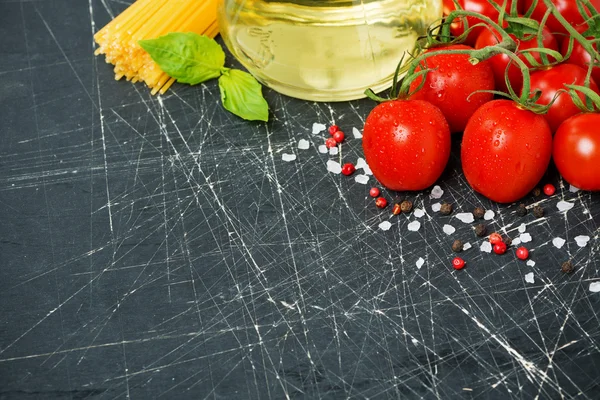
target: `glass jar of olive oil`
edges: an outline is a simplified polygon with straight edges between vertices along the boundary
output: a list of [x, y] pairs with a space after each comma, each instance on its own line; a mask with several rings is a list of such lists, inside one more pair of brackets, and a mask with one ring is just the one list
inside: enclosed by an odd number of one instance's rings
[[364, 92], [368, 87], [378, 92], [390, 86], [394, 72], [404, 53], [413, 49], [417, 38], [425, 33], [428, 26], [442, 16], [442, 0], [327, 0], [323, 1], [303, 0], [220, 0], [218, 18], [220, 32], [229, 50], [261, 83], [279, 92], [290, 96], [313, 101], [343, 101], [364, 97]]

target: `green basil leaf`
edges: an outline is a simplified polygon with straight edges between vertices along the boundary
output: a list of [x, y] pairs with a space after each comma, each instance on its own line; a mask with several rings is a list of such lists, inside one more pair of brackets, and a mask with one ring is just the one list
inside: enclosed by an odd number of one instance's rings
[[194, 85], [220, 76], [225, 62], [225, 55], [220, 45], [213, 39], [190, 32], [178, 32], [165, 35], [158, 38], [139, 41], [140, 46], [144, 49], [166, 74], [180, 82]]
[[240, 70], [230, 69], [223, 72], [218, 81], [223, 105], [227, 110], [240, 117], [247, 120], [253, 120], [268, 121], [268, 104], [262, 95], [261, 86], [251, 74]]

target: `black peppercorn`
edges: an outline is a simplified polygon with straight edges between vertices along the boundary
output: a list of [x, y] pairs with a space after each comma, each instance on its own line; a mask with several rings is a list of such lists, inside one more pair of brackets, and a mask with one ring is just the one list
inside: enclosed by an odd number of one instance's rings
[[452, 250], [457, 253], [462, 251], [463, 249], [463, 245], [462, 241], [457, 239], [457, 240], [454, 241], [452, 245]]
[[537, 205], [533, 207], [533, 214], [536, 218], [540, 218], [544, 216], [544, 210], [541, 206]]
[[509, 237], [507, 236], [503, 238], [503, 242], [505, 243], [507, 247], [511, 246], [512, 242], [512, 239]]
[[453, 209], [453, 208], [452, 204], [448, 203], [444, 203], [441, 205], [440, 212], [443, 215], [449, 215], [452, 213]]
[[473, 214], [476, 219], [480, 219], [484, 217], [485, 211], [482, 207], [476, 207], [473, 212]]
[[537, 197], [541, 195], [541, 189], [538, 187], [537, 187], [533, 189], [532, 193], [534, 197]]
[[517, 215], [521, 217], [525, 216], [528, 212], [527, 208], [526, 208], [525, 204], [521, 203], [518, 207], [517, 211]]
[[563, 263], [562, 262], [561, 269], [563, 273], [571, 274], [574, 270], [574, 267], [571, 261], [567, 261]]
[[411, 211], [413, 206], [412, 202], [408, 200], [405, 200], [400, 204], [401, 210], [404, 213], [410, 212]]
[[482, 237], [486, 236], [487, 233], [487, 229], [485, 225], [483, 224], [479, 224], [475, 226], [475, 232], [478, 237]]

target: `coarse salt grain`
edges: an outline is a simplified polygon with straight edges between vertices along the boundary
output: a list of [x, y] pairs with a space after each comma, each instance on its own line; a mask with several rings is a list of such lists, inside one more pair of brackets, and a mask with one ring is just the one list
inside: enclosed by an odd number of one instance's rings
[[416, 262], [416, 266], [419, 270], [424, 265], [425, 261], [421, 256]]
[[355, 176], [355, 182], [365, 185], [367, 184], [369, 180], [369, 176], [362, 174], [360, 174]]
[[317, 134], [325, 130], [326, 130], [326, 125], [318, 123], [313, 123], [312, 129], [312, 133], [315, 134]]
[[533, 272], [529, 272], [531, 273], [527, 273], [524, 277], [526, 282], [529, 283], [533, 284], [535, 282], [534, 277], [534, 276]]
[[288, 162], [295, 161], [297, 157], [296, 156], [295, 154], [291, 154], [283, 153], [282, 156], [282, 160]]
[[416, 208], [414, 211], [414, 215], [416, 218], [420, 218], [424, 216], [425, 214], [424, 210], [420, 209], [421, 208]]
[[445, 234], [449, 235], [453, 234], [456, 230], [452, 225], [444, 224], [443, 229], [444, 233], [447, 233]]
[[439, 203], [436, 203], [432, 204], [431, 208], [433, 212], [439, 212], [441, 209], [441, 203], [437, 202]]
[[559, 249], [562, 248], [566, 241], [565, 240], [565, 239], [558, 237], [557, 237], [552, 240], [552, 244], [557, 248]]
[[569, 202], [561, 200], [557, 204], [557, 209], [560, 211], [567, 211], [573, 208], [574, 207], [574, 203]]
[[430, 196], [431, 199], [440, 199], [442, 196], [444, 192], [439, 185], [435, 185], [432, 189]]
[[571, 193], [575, 193], [579, 191], [580, 189], [572, 185], [569, 186], [569, 190]]
[[384, 221], [379, 224], [379, 228], [384, 231], [386, 231], [390, 229], [392, 225], [389, 221]]
[[318, 151], [323, 154], [328, 153], [328, 147], [327, 149], [326, 145], [319, 145], [318, 147]]
[[489, 244], [489, 241], [485, 240], [487, 241], [482, 242], [480, 246], [480, 250], [484, 252], [491, 253], [492, 249], [492, 246], [490, 242]]
[[520, 237], [517, 237], [512, 240], [512, 244], [513, 246], [517, 246], [517, 245], [521, 244], [521, 240]]
[[367, 165], [365, 160], [364, 159], [364, 158], [359, 157], [356, 162], [355, 167], [357, 169], [361, 169], [365, 166]]
[[579, 235], [574, 238], [576, 242], [579, 247], [585, 247], [589, 241], [590, 239], [590, 237], [586, 235]]
[[518, 232], [520, 233], [524, 233], [526, 230], [526, 225], [527, 224], [523, 223], [518, 227]]
[[484, 214], [484, 220], [492, 220], [495, 216], [495, 212], [492, 210], [487, 210]]
[[327, 169], [328, 171], [336, 174], [340, 174], [341, 172], [341, 165], [337, 162], [332, 160], [328, 160], [327, 163]]
[[417, 231], [420, 229], [421, 223], [418, 221], [412, 221], [407, 225], [407, 229], [410, 231], [416, 232]]
[[463, 251], [465, 251], [473, 247], [472, 246], [469, 242], [466, 243], [464, 243], [463, 246]]
[[337, 155], [339, 151], [337, 146], [335, 147], [331, 147], [329, 150], [329, 154], [332, 155]]
[[365, 166], [363, 168], [364, 173], [368, 175], [372, 175], [372, 172], [370, 168], [366, 163]]
[[536, 262], [535, 264], [535, 261], [531, 260], [528, 260], [526, 264], [527, 265], [531, 267], [535, 266]]
[[474, 217], [472, 213], [468, 212], [469, 213], [459, 213], [455, 215], [455, 217], [464, 223], [470, 223], [474, 222]]
[[353, 135], [355, 139], [359, 139], [363, 137], [363, 136], [359, 130], [355, 127], [353, 127], [352, 130]]
[[519, 238], [522, 243], [527, 243], [532, 241], [532, 236], [528, 233], [522, 233], [519, 237]]
[[596, 293], [600, 292], [600, 282], [591, 282], [589, 288], [590, 292], [592, 292]]
[[305, 150], [310, 148], [310, 143], [308, 140], [304, 139], [300, 139], [298, 142], [298, 146], [297, 144], [298, 149]]

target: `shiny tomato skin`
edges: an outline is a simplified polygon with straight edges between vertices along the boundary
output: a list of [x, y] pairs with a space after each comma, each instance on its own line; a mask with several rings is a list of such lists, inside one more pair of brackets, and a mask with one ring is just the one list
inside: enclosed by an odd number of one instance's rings
[[[499, 13], [488, 0], [458, 0], [458, 4], [466, 11], [471, 11], [488, 17], [497, 23]], [[482, 31], [487, 28], [483, 27], [477, 27], [471, 31], [464, 43], [468, 45], [474, 45], [477, 38]], [[453, 36], [458, 36], [464, 32], [464, 28], [462, 22], [455, 21], [451, 27], [451, 32]], [[456, 9], [453, 0], [443, 0], [443, 14], [447, 15], [452, 11]], [[471, 27], [478, 23], [484, 22], [482, 20], [469, 16], [467, 19], [469, 27]], [[517, 8], [519, 13], [523, 12], [522, 0], [517, 0], [518, 2]], [[510, 0], [505, 9], [508, 14], [510, 11], [512, 2]], [[502, 5], [504, 0], [493, 0], [497, 5]]]
[[547, 122], [542, 116], [520, 108], [515, 102], [508, 100], [494, 100], [483, 105], [471, 118], [464, 132], [461, 149], [461, 160], [464, 174], [467, 181], [475, 191], [498, 203], [511, 203], [524, 197], [535, 187], [543, 176], [549, 164], [552, 150], [552, 135]]
[[600, 129], [600, 113], [582, 113], [569, 118], [560, 125], [554, 137], [553, 148], [553, 160], [561, 176], [570, 184], [582, 190], [595, 191], [600, 191]]
[[[541, 97], [537, 100], [537, 104], [549, 104], [556, 94], [561, 89], [567, 89], [564, 84], [572, 84], [584, 86], [586, 70], [574, 64], [564, 63], [545, 70], [541, 70], [531, 74], [531, 93], [536, 89], [540, 89], [542, 93]], [[561, 93], [544, 116], [547, 120], [551, 128], [552, 132], [556, 131], [562, 122], [568, 118], [581, 112], [573, 102], [568, 93]], [[598, 93], [598, 87], [592, 78], [590, 81], [590, 89]], [[579, 97], [584, 101], [584, 96], [580, 93]]]
[[[573, 26], [581, 26], [587, 18], [584, 18], [579, 11], [576, 0], [551, 0], [561, 15]], [[550, 15], [547, 21], [546, 25], [552, 33], [557, 33], [568, 34], [567, 30], [562, 25], [553, 15]], [[547, 8], [543, 0], [538, 0], [537, 4], [531, 16], [531, 17], [539, 22], [543, 18]], [[525, 0], [524, 5], [524, 11], [527, 12], [536, 0]], [[598, 11], [600, 8], [600, 0], [590, 0], [590, 2]]]
[[[479, 106], [493, 99], [493, 93], [478, 93], [471, 95], [474, 91], [483, 90], [494, 90], [494, 78], [492, 69], [487, 60], [474, 65], [469, 62], [469, 56], [465, 54], [442, 54], [425, 59], [421, 64], [427, 68], [431, 69], [427, 74], [424, 84], [421, 89], [411, 96], [412, 99], [428, 101], [439, 108], [444, 115], [450, 127], [451, 132], [463, 132], [469, 118]], [[453, 45], [441, 48], [433, 48], [426, 52], [433, 52], [440, 50], [470, 50], [474, 48], [464, 45]], [[411, 91], [416, 90], [422, 81], [423, 77], [418, 77], [410, 86]], [[422, 70], [420, 65], [416, 71]]]
[[[494, 73], [496, 89], [501, 91], [508, 92], [505, 80], [505, 73], [510, 61], [510, 57], [505, 54], [499, 54], [488, 59]], [[498, 44], [501, 40], [501, 36], [495, 30], [489, 29], [485, 29], [479, 36], [475, 44], [475, 48], [478, 49]], [[512, 62], [508, 71], [508, 75], [511, 86], [516, 93], [520, 93], [522, 86], [523, 76], [518, 66]], [[545, 27], [542, 34], [543, 46], [548, 49], [559, 51], [558, 42], [552, 33]], [[539, 47], [535, 37], [527, 40], [520, 40], [513, 35], [509, 35], [516, 41], [519, 51]], [[517, 53], [518, 57], [530, 68], [532, 63], [529, 63], [524, 55]], [[531, 53], [536, 61], [541, 62], [541, 55], [537, 52]], [[548, 61], [555, 61], [550, 56]]]
[[372, 172], [382, 185], [392, 190], [401, 191], [418, 191], [429, 187], [440, 177], [449, 159], [451, 144], [451, 135], [446, 121], [441, 111], [429, 102], [418, 100], [392, 100], [377, 105], [369, 114], [365, 122], [362, 142], [365, 158]]
[[[578, 41], [574, 41], [573, 47], [571, 55], [567, 61], [569, 63], [577, 65], [585, 69], [587, 69], [591, 60], [591, 56], [585, 49]], [[592, 77], [596, 84], [600, 84], [600, 67], [594, 67], [592, 71]], [[566, 55], [568, 50], [569, 42], [568, 40], [564, 40], [561, 45], [561, 54]], [[593, 48], [597, 51], [597, 43], [592, 43]], [[587, 39], [593, 40], [593, 37], [588, 37]]]

